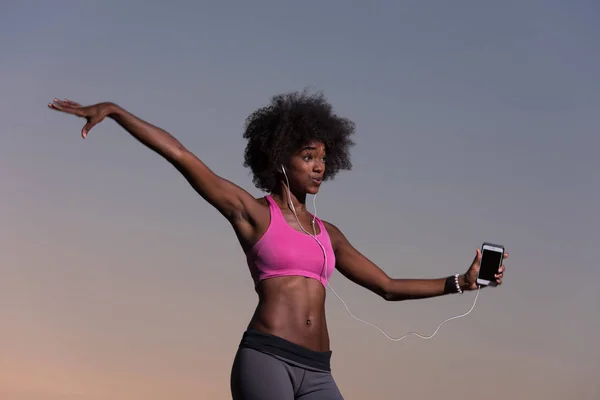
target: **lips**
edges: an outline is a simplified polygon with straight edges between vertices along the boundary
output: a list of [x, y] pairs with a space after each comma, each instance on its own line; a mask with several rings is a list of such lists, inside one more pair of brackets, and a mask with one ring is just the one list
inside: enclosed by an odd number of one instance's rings
[[322, 182], [322, 177], [316, 177], [312, 178], [312, 181], [315, 182], [315, 183], [320, 185]]

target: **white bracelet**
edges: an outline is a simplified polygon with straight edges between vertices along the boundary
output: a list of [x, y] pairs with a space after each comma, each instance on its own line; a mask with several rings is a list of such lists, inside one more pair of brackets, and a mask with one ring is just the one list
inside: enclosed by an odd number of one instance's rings
[[455, 274], [454, 278], [456, 287], [458, 293], [463, 294], [463, 292], [460, 287], [458, 280], [459, 276], [459, 274]]

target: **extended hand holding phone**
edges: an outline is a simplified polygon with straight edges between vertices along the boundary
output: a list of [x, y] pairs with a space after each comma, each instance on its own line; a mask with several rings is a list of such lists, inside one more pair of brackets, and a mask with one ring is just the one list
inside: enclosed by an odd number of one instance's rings
[[477, 285], [496, 286], [496, 281], [495, 274], [497, 274], [504, 258], [504, 246], [485, 242], [482, 246], [482, 254], [480, 267], [477, 280]]

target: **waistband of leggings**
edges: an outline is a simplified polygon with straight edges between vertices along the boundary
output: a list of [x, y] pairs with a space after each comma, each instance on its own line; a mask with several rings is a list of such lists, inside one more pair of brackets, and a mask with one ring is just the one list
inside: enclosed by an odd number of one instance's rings
[[332, 353], [331, 351], [321, 352], [315, 351], [299, 345], [277, 336], [262, 332], [249, 328], [244, 333], [239, 346], [253, 349], [274, 355], [314, 368], [326, 371], [331, 371], [330, 361]]

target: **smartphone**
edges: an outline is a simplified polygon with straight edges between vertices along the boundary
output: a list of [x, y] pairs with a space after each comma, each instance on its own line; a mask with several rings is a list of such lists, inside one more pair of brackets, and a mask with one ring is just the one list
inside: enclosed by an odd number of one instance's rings
[[497, 286], [495, 275], [498, 273], [500, 267], [501, 267], [504, 256], [504, 246], [485, 242], [481, 247], [482, 255], [481, 262], [477, 280], [477, 284], [486, 286], [488, 285]]

